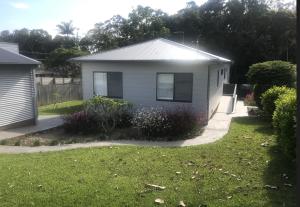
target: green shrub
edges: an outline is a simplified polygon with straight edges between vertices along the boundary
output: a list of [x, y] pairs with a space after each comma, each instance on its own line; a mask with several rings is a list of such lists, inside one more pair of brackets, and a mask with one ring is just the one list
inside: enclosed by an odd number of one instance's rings
[[275, 110], [273, 116], [273, 125], [278, 135], [278, 143], [281, 148], [286, 155], [293, 158], [296, 156], [295, 149], [296, 151], [296, 111], [297, 107], [296, 98], [296, 91], [294, 90], [286, 94], [280, 96], [275, 102]]
[[39, 140], [35, 140], [33, 143], [33, 146], [40, 146], [41, 144]]
[[292, 63], [283, 61], [268, 61], [266, 62], [258, 63], [251, 65], [247, 74], [247, 77], [250, 83], [254, 84], [271, 85], [276, 85], [281, 86], [285, 85], [291, 87], [293, 87], [295, 82], [296, 76], [296, 67]]
[[20, 146], [21, 145], [21, 141], [19, 140], [17, 140], [14, 144], [14, 146]]
[[124, 100], [113, 99], [99, 96], [95, 96], [86, 102], [84, 107], [87, 114], [95, 119], [97, 124], [98, 129], [105, 132], [109, 132], [117, 127], [118, 128], [126, 127], [130, 125], [130, 120], [132, 116], [132, 104]]
[[254, 100], [257, 106], [261, 109], [262, 109], [261, 98], [262, 94], [270, 88], [273, 86], [271, 85], [265, 85], [259, 84], [255, 84], [254, 87]]
[[7, 140], [1, 140], [0, 143], [0, 145], [6, 145], [7, 144]]
[[270, 88], [275, 85], [278, 86], [283, 86], [294, 87], [296, 78], [296, 69], [295, 65], [294, 65], [289, 62], [281, 61], [268, 61], [266, 62], [258, 63], [251, 65], [247, 74], [248, 81], [252, 84], [254, 84], [254, 98], [256, 103], [258, 107], [262, 108], [261, 100], [261, 96], [264, 92]]
[[55, 146], [59, 144], [58, 140], [53, 140], [48, 144], [51, 146]]
[[261, 97], [261, 102], [265, 118], [266, 118], [269, 120], [271, 120], [274, 112], [275, 110], [275, 102], [279, 97], [281, 95], [286, 94], [295, 89], [293, 89], [283, 86], [274, 86], [265, 92], [264, 92]]

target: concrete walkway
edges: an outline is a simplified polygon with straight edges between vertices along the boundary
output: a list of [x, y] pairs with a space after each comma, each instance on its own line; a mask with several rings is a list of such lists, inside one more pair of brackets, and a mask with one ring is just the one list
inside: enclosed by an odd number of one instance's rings
[[57, 115], [46, 115], [44, 116], [39, 116], [36, 125], [29, 126], [17, 128], [2, 130], [0, 130], [0, 141], [2, 140], [16, 137], [37, 132], [42, 131], [53, 128], [59, 126], [63, 124], [63, 120], [62, 120], [61, 116]]
[[[218, 111], [223, 109], [227, 107], [221, 105], [225, 104], [229, 104], [227, 98], [222, 98], [219, 109], [211, 119], [201, 135], [196, 137], [192, 139], [177, 141], [147, 141], [125, 140], [119, 140], [105, 141], [84, 143], [70, 144], [54, 146], [25, 147], [19, 146], [0, 146], [0, 153], [10, 153], [14, 154], [19, 153], [30, 153], [39, 152], [58, 151], [72, 149], [97, 147], [119, 145], [124, 145], [147, 146], [172, 147], [178, 147], [191, 146], [211, 143], [216, 141], [223, 137], [228, 131], [230, 126], [231, 120], [233, 116], [239, 116], [239, 114], [245, 107], [242, 103], [238, 103], [235, 114], [228, 114], [223, 111]], [[243, 116], [246, 114], [241, 113], [240, 115]]]

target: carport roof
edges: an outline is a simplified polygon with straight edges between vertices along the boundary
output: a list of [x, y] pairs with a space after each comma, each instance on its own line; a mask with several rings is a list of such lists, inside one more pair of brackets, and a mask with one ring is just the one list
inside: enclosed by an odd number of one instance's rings
[[145, 42], [128, 46], [123, 47], [111, 50], [90, 55], [78, 57], [70, 59], [70, 61], [77, 62], [100, 61], [201, 61], [212, 61], [231, 62], [231, 60], [218, 56], [209, 53], [204, 51], [193, 48], [187, 46], [176, 42], [161, 38]]
[[2, 48], [0, 48], [0, 64], [12, 64], [29, 65], [36, 65], [41, 64], [40, 62], [22, 55], [17, 53], [6, 50]]

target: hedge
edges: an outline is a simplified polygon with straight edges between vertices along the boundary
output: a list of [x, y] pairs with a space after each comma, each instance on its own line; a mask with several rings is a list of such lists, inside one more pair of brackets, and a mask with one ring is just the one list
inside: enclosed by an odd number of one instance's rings
[[270, 88], [275, 85], [278, 86], [283, 86], [294, 87], [296, 78], [296, 66], [289, 62], [281, 61], [275, 60], [277, 61], [268, 61], [251, 65], [247, 74], [248, 81], [252, 84], [254, 84], [254, 98], [258, 106], [258, 107], [262, 108], [261, 100], [261, 96], [264, 92]]
[[264, 117], [269, 120], [271, 120], [274, 112], [275, 110], [275, 102], [279, 97], [279, 96], [292, 92], [292, 90], [296, 90], [283, 86], [274, 86], [262, 94], [261, 99], [262, 108], [264, 113]]
[[283, 151], [288, 157], [295, 158], [296, 154], [296, 111], [297, 107], [296, 98], [296, 91], [294, 90], [286, 94], [280, 96], [275, 102], [275, 110], [273, 116], [273, 125], [276, 130], [278, 139], [278, 143], [280, 147], [281, 147]]

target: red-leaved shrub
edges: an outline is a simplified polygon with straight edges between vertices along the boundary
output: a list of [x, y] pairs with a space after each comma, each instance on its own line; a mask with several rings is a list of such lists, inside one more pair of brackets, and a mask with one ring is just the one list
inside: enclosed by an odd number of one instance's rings
[[63, 118], [64, 120], [63, 129], [68, 133], [78, 133], [87, 134], [93, 132], [94, 132], [97, 130], [97, 126], [95, 118], [84, 111], [80, 111], [70, 115], [68, 115]]

